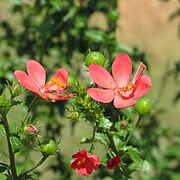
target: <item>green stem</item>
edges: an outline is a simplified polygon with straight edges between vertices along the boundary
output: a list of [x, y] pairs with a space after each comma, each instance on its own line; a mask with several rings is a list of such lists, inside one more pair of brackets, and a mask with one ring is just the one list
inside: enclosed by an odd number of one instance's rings
[[2, 114], [2, 122], [5, 130], [7, 143], [8, 144], [8, 148], [10, 163], [10, 167], [12, 178], [13, 180], [17, 180], [17, 174], [16, 169], [15, 158], [12, 146], [10, 140], [10, 133], [9, 126], [6, 115], [4, 114]]
[[31, 110], [34, 105], [38, 102], [39, 98], [37, 95], [35, 97], [31, 102], [29, 106], [25, 116], [23, 120], [24, 123], [26, 121]]
[[110, 146], [115, 153], [118, 154], [118, 151], [115, 144], [112, 136], [110, 132], [108, 131], [107, 130], [107, 135], [109, 139], [110, 142]]
[[135, 130], [138, 126], [142, 117], [142, 116], [139, 115], [137, 120], [134, 126], [126, 140], [124, 144], [125, 147], [128, 143]]
[[43, 156], [39, 162], [33, 167], [31, 169], [27, 170], [23, 173], [19, 175], [19, 178], [25, 176], [26, 175], [37, 168], [38, 167], [49, 157], [47, 156]]
[[96, 129], [96, 125], [95, 123], [93, 130], [92, 141], [89, 152], [92, 153], [92, 152], [94, 148], [94, 142]]

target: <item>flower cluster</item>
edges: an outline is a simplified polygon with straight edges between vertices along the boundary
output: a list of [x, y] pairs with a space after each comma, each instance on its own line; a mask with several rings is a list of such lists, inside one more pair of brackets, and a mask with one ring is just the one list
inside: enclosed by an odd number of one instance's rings
[[[94, 82], [102, 88], [96, 88], [92, 87], [87, 90], [87, 94], [96, 101], [104, 103], [110, 103], [112, 100], [114, 105], [117, 108], [123, 108], [131, 106], [135, 104], [137, 99], [141, 97], [147, 93], [151, 86], [151, 80], [147, 75], [143, 75], [143, 71], [146, 67], [141, 61], [133, 79], [130, 81], [132, 73], [132, 63], [130, 57], [126, 54], [120, 54], [115, 60], [112, 65], [112, 76], [108, 71], [98, 64], [89, 64], [89, 72], [90, 76]], [[27, 73], [17, 69], [14, 73], [15, 78], [19, 81], [22, 86], [33, 92], [37, 94], [42, 98], [46, 100], [50, 99], [53, 103], [58, 100], [65, 100], [71, 98], [75, 96], [75, 94], [64, 94], [69, 89], [70, 85], [68, 81], [68, 75], [67, 71], [63, 68], [58, 69], [51, 79], [46, 83], [46, 74], [44, 69], [42, 65], [32, 59], [27, 62]], [[97, 170], [100, 163], [100, 157], [97, 155], [93, 155], [84, 150], [79, 150], [76, 154], [72, 155], [72, 158], [77, 158], [71, 163], [70, 168], [74, 170], [77, 169], [77, 174], [85, 176], [90, 176], [93, 170]], [[119, 167], [121, 160], [120, 156], [117, 155], [107, 161], [106, 165], [107, 169], [115, 169]], [[39, 131], [32, 125], [30, 125], [25, 128], [26, 132], [30, 134], [35, 134]], [[43, 148], [48, 151], [43, 153], [50, 154], [54, 154], [57, 148], [54, 144], [54, 150], [49, 152], [49, 147], [44, 143]]]
[[[93, 170], [97, 170], [100, 163], [100, 159], [99, 156], [90, 154], [88, 153], [84, 150], [79, 150], [76, 154], [72, 155], [72, 158], [76, 158], [77, 159], [73, 161], [70, 166], [73, 170], [77, 169], [77, 174], [85, 176], [90, 176]], [[109, 169], [114, 169], [118, 168], [118, 167], [120, 163], [120, 158], [119, 156], [115, 156], [115, 157], [108, 160], [106, 166]]]

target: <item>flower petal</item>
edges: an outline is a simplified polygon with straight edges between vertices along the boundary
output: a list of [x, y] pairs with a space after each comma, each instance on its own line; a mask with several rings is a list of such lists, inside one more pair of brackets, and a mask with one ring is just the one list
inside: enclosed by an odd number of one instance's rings
[[28, 89], [30, 91], [37, 93], [39, 93], [39, 88], [29, 76], [24, 72], [20, 70], [16, 70], [14, 73], [15, 78], [20, 81], [20, 84], [24, 87]]
[[90, 163], [86, 163], [85, 165], [84, 163], [84, 168], [81, 168], [76, 171], [77, 173], [77, 174], [85, 176], [87, 176], [91, 175], [91, 174], [93, 170], [93, 165]]
[[89, 67], [89, 70], [90, 76], [95, 83], [100, 86], [108, 89], [113, 89], [117, 86], [116, 85], [114, 81], [113, 78], [109, 72], [105, 69], [99, 65], [95, 64], [91, 64]]
[[134, 97], [132, 97], [136, 99], [142, 97], [143, 96], [147, 93], [150, 88], [152, 84], [151, 80], [148, 76], [144, 75], [143, 75], [139, 81], [137, 87], [137, 88], [134, 93]]
[[125, 100], [123, 99], [119, 96], [115, 96], [114, 101], [114, 106], [117, 108], [124, 108], [134, 105], [136, 102], [136, 100], [132, 99], [127, 99]]
[[[62, 95], [58, 95], [51, 93], [43, 93], [49, 98], [47, 99], [51, 99], [53, 103], [54, 102], [60, 100], [66, 100], [71, 98], [75, 96], [77, 94], [73, 94], [65, 95], [67, 94]], [[43, 97], [45, 99], [42, 95], [40, 96]]]
[[112, 68], [112, 72], [114, 80], [120, 87], [122, 86], [126, 86], [128, 83], [131, 77], [132, 71], [132, 63], [130, 57], [126, 54], [120, 54], [120, 55], [116, 57], [115, 61], [113, 63]]
[[114, 92], [113, 90], [109, 90], [97, 88], [89, 88], [87, 92], [88, 95], [92, 97], [91, 98], [99, 102], [107, 103], [111, 102], [114, 98]]
[[76, 154], [72, 155], [72, 159], [73, 158], [86, 157], [87, 156], [87, 152], [84, 150], [79, 150]]
[[56, 71], [56, 72], [50, 80], [50, 81], [54, 78], [56, 78], [60, 80], [65, 86], [68, 84], [68, 72], [65, 70], [67, 69], [61, 68], [60, 69]]
[[45, 85], [46, 78], [46, 74], [44, 69], [42, 65], [36, 61], [32, 60], [29, 60], [27, 63], [27, 70], [28, 74], [40, 89], [41, 88]]
[[98, 170], [97, 169], [100, 163], [100, 159], [99, 156], [95, 155], [91, 155], [92, 160], [94, 165], [94, 170]]

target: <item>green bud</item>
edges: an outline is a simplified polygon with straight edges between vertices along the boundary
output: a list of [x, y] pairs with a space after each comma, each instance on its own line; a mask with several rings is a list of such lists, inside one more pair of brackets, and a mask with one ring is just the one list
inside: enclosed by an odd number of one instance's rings
[[112, 10], [110, 10], [107, 15], [109, 22], [113, 22], [114, 23], [115, 22], [119, 19], [120, 15], [119, 11], [114, 9]]
[[71, 112], [67, 117], [71, 120], [78, 120], [79, 116], [79, 113], [77, 112]]
[[85, 59], [85, 62], [88, 67], [91, 65], [89, 64], [99, 64], [100, 66], [104, 66], [105, 60], [104, 54], [103, 56], [100, 52], [95, 51], [93, 52], [89, 52]]
[[46, 156], [49, 156], [55, 154], [58, 149], [58, 145], [57, 144], [54, 140], [50, 139], [47, 139], [43, 141], [40, 146], [42, 154]]
[[140, 115], [144, 116], [150, 114], [152, 109], [152, 103], [150, 99], [146, 98], [142, 98], [136, 101], [138, 102], [135, 104], [135, 108], [139, 115]]

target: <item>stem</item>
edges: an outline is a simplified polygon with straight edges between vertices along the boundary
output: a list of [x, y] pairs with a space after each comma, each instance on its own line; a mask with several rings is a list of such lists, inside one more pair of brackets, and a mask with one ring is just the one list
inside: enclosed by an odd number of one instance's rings
[[92, 153], [92, 151], [94, 148], [94, 141], [96, 129], [96, 125], [95, 123], [93, 130], [92, 141], [89, 152]]
[[12, 178], [13, 180], [17, 180], [17, 175], [15, 162], [15, 158], [12, 146], [10, 140], [10, 135], [9, 126], [6, 115], [4, 114], [2, 114], [2, 120], [6, 135], [7, 145], [8, 143], [8, 148], [10, 163], [10, 167]]
[[110, 143], [110, 146], [117, 155], [118, 153], [118, 151], [115, 144], [112, 136], [110, 132], [108, 131], [107, 130], [107, 135], [109, 139]]
[[134, 126], [134, 127], [131, 131], [124, 144], [125, 147], [128, 143], [135, 130], [138, 126], [142, 117], [142, 116], [139, 115], [137, 120]]
[[32, 168], [28, 170], [27, 170], [23, 173], [19, 175], [19, 178], [24, 176], [34, 170], [38, 167], [46, 160], [48, 156], [43, 156], [39, 162]]
[[23, 120], [24, 123], [27, 119], [30, 112], [32, 108], [37, 102], [39, 99], [40, 98], [36, 95], [35, 97], [31, 102], [29, 106], [25, 116]]

